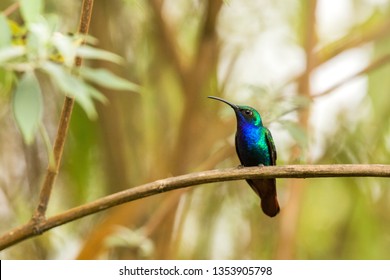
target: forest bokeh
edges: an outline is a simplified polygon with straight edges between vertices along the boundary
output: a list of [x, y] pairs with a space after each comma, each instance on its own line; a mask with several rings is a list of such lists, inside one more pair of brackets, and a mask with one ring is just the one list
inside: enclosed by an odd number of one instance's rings
[[[95, 102], [99, 117], [92, 121], [79, 106], [75, 107], [61, 167], [49, 205], [48, 216], [112, 193], [163, 178], [204, 170], [237, 166], [239, 162], [234, 149], [235, 115], [226, 105], [205, 98], [209, 95], [221, 96], [234, 103], [249, 105], [258, 109], [267, 127], [272, 131], [278, 152], [278, 165], [289, 164], [390, 163], [390, 2], [385, 0], [344, 0], [340, 1], [310, 0], [229, 0], [225, 1], [177, 0], [99, 0], [94, 3], [90, 34], [98, 40], [97, 47], [116, 53], [125, 58], [124, 66], [102, 61], [91, 62], [90, 66], [107, 69], [141, 86], [140, 93], [100, 89], [110, 102], [106, 104]], [[186, 188], [131, 202], [50, 230], [41, 236], [24, 241], [0, 252], [1, 259], [390, 259], [390, 180], [381, 178], [333, 178], [327, 179], [277, 179], [281, 213], [271, 220], [261, 212], [257, 198], [243, 180]], [[12, 115], [12, 90], [0, 87], [0, 229], [2, 233], [29, 220], [36, 206], [40, 188], [48, 163], [46, 150], [40, 135], [29, 145], [25, 145]], [[46, 0], [45, 13], [60, 16], [62, 32], [76, 32], [82, 0], [58, 1]], [[55, 93], [53, 87], [42, 85], [44, 92], [44, 124], [53, 142], [64, 96]], [[0, 11], [13, 3], [8, 0], [0, 2]]]

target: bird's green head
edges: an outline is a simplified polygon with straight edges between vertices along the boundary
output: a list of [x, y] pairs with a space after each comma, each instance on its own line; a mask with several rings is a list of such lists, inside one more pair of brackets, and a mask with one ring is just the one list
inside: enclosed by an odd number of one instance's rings
[[262, 126], [262, 120], [260, 114], [254, 108], [247, 106], [237, 106], [239, 110], [235, 110], [237, 118], [241, 121], [243, 122], [257, 126]]
[[231, 107], [235, 112], [237, 119], [238, 125], [246, 126], [249, 125], [258, 127], [263, 126], [261, 117], [259, 113], [253, 108], [249, 106], [242, 106], [233, 104], [225, 100], [218, 97], [210, 96], [209, 97], [209, 98], [217, 100], [223, 102]]

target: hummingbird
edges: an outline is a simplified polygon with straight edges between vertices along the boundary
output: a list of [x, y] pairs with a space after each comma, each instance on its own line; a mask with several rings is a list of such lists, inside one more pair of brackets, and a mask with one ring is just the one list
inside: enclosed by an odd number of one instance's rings
[[[276, 161], [277, 155], [275, 145], [271, 133], [267, 128], [263, 126], [261, 115], [254, 108], [247, 106], [241, 106], [233, 104], [221, 98], [213, 96], [208, 96], [208, 98], [214, 99], [222, 102], [228, 105], [234, 110], [237, 121], [237, 129], [235, 137], [235, 144], [236, 152], [242, 165], [246, 167], [253, 166], [267, 166], [276, 165]], [[276, 187], [276, 182], [275, 178], [270, 178], [268, 179], [248, 179], [247, 182], [254, 191], [261, 199], [261, 207], [264, 213], [269, 216], [272, 217], [276, 216], [280, 210], [277, 198]]]

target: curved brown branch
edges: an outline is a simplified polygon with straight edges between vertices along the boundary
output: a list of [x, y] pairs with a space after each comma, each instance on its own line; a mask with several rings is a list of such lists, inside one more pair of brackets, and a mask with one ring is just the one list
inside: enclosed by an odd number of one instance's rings
[[81, 218], [121, 204], [161, 193], [192, 186], [209, 183], [245, 179], [274, 178], [309, 178], [332, 177], [390, 177], [390, 165], [366, 165], [299, 165], [256, 167], [234, 168], [219, 170], [213, 170], [194, 173], [163, 179], [125, 190], [68, 210], [45, 220], [37, 221], [32, 220], [26, 224], [9, 231], [0, 237], [0, 250], [7, 248], [26, 239], [33, 237], [53, 228]]

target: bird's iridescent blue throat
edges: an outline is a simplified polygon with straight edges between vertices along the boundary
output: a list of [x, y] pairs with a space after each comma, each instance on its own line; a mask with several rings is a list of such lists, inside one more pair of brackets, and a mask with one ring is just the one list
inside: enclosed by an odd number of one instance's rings
[[265, 166], [271, 165], [270, 153], [266, 138], [265, 128], [263, 127], [254, 126], [250, 124], [244, 124], [237, 127], [237, 140], [238, 144], [242, 147], [240, 153], [242, 152], [247, 159], [246, 161], [248, 166], [267, 165]]

